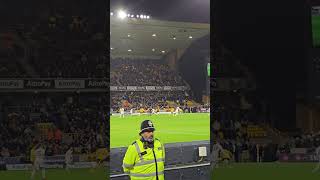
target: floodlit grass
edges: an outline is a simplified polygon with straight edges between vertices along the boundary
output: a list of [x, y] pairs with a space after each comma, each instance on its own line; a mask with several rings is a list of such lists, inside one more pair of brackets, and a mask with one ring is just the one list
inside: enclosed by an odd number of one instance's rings
[[[109, 175], [107, 172], [107, 168], [102, 168], [100, 169], [95, 169], [97, 170], [89, 169], [70, 169], [70, 172], [65, 171], [67, 170], [61, 169], [47, 169], [46, 172], [46, 180], [104, 180], [109, 179]], [[0, 171], [0, 179], [3, 180], [30, 180], [31, 174], [31, 170], [27, 171]], [[36, 175], [35, 180], [41, 180], [41, 171], [38, 171]]]
[[231, 168], [225, 167], [220, 167], [214, 170], [212, 174], [212, 180], [233, 180], [237, 179], [252, 180], [311, 180], [320, 180], [320, 171], [313, 173], [312, 171], [316, 164], [317, 163], [263, 163], [259, 164], [255, 163], [239, 163], [237, 164], [231, 164]]
[[111, 116], [110, 123], [111, 148], [120, 147], [126, 147], [139, 138], [140, 125], [142, 121], [147, 119], [152, 121], [156, 129], [155, 133], [155, 137], [161, 140], [162, 143], [189, 142], [193, 141], [206, 140], [210, 140], [210, 118], [209, 113], [187, 113], [174, 116], [170, 114], [152, 115], [142, 115], [140, 116], [136, 115], [132, 116], [127, 114], [123, 119], [118, 116]]

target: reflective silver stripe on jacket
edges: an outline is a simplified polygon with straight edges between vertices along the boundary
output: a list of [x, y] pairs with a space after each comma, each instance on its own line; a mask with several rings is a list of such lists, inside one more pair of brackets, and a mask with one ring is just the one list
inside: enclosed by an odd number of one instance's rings
[[[128, 173], [128, 175], [135, 177], [147, 177], [156, 176], [156, 172], [152, 173], [144, 174], [132, 173]], [[159, 173], [158, 171], [158, 175], [163, 175], [164, 173], [164, 171], [160, 171]]]
[[122, 167], [123, 165], [123, 168], [133, 168], [134, 165], [132, 164], [133, 165], [129, 164], [123, 163]]
[[143, 161], [143, 157], [142, 157], [140, 149], [138, 144], [136, 141], [135, 146], [141, 161]]
[[[154, 159], [152, 160], [146, 160], [136, 163], [135, 166], [139, 166], [149, 164], [155, 163]], [[157, 163], [160, 162], [164, 162], [164, 159], [162, 158], [157, 158]]]

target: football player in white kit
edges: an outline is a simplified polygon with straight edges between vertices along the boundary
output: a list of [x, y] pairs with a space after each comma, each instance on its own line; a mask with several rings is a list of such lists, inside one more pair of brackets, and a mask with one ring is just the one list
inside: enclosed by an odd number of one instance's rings
[[41, 175], [42, 179], [43, 180], [47, 179], [46, 178], [45, 173], [44, 161], [45, 153], [45, 146], [41, 144], [37, 144], [34, 152], [35, 154], [35, 160], [33, 166], [33, 170], [31, 175], [31, 179], [33, 180], [35, 176], [36, 171], [40, 170], [41, 168], [42, 176]]
[[73, 149], [71, 146], [66, 153], [65, 156], [65, 166], [66, 164], [65, 168], [68, 172], [70, 170], [68, 169], [72, 166], [73, 162]]
[[320, 166], [320, 146], [318, 146], [315, 151], [316, 156], [318, 160], [317, 166], [314, 168], [312, 172], [315, 172], [319, 170]]
[[156, 114], [156, 111], [153, 107], [151, 113], [152, 114]]
[[124, 119], [124, 108], [122, 108], [124, 107], [120, 108], [120, 117], [123, 117]]
[[220, 153], [222, 153], [223, 149], [221, 145], [215, 140], [214, 139], [214, 143], [212, 148], [211, 159], [211, 169], [218, 167]]
[[174, 112], [173, 113], [174, 116], [178, 115], [178, 114], [180, 110], [181, 109], [177, 106]]

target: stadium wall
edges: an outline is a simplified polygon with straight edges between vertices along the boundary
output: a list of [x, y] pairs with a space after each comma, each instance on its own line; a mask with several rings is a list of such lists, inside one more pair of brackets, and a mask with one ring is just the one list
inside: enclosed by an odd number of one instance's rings
[[[173, 143], [165, 144], [166, 155], [165, 164], [165, 175], [166, 179], [171, 180], [187, 179], [194, 180], [199, 180], [199, 178], [205, 180], [209, 179], [210, 173], [209, 174], [210, 164], [210, 145], [209, 141], [194, 141], [196, 142], [177, 143]], [[110, 162], [111, 165], [110, 168], [111, 179], [119, 180], [123, 180], [128, 179], [127, 175], [123, 174], [122, 165], [122, 161], [126, 151], [127, 147], [122, 147], [120, 148], [112, 148], [110, 156], [111, 157]], [[205, 147], [207, 156], [201, 157], [199, 155], [199, 147]]]
[[178, 71], [178, 69], [177, 65], [179, 60], [186, 50], [187, 49], [180, 48], [178, 49], [173, 50], [166, 55], [165, 60], [168, 65], [171, 69], [172, 70], [174, 71]]
[[201, 101], [202, 96], [204, 91], [206, 90], [207, 64], [207, 58], [210, 57], [210, 35], [206, 35], [192, 43], [185, 51], [181, 57], [178, 62], [178, 69], [183, 79], [190, 85], [191, 89], [194, 93], [195, 97], [197, 101]]
[[320, 107], [316, 106], [311, 106], [307, 104], [299, 103], [297, 103], [296, 106], [296, 127], [306, 132], [312, 132], [310, 131], [316, 132], [320, 130], [320, 122], [317, 120], [320, 119]]

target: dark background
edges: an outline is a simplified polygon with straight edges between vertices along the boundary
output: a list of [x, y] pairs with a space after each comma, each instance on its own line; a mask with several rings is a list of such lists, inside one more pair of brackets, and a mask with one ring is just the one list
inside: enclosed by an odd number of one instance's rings
[[308, 91], [307, 87], [308, 73], [307, 75], [308, 55], [308, 49], [310, 42], [309, 32], [310, 28], [309, 23], [309, 16], [307, 3], [303, 1], [278, 1], [274, 0], [262, 1], [256, 1], [246, 0], [242, 1], [228, 0], [216, 0], [211, 4], [212, 20], [212, 28], [218, 41], [232, 51], [234, 55], [254, 73], [256, 78], [259, 98], [268, 100], [272, 105], [272, 110], [276, 117], [275, 126], [281, 129], [287, 129], [294, 128], [295, 124], [295, 114], [296, 94], [300, 94], [305, 95]]
[[[318, 82], [320, 82], [319, 64], [320, 54], [320, 48], [318, 47], [311, 47], [309, 53], [309, 57], [311, 60], [309, 63], [309, 68], [310, 70], [308, 74], [309, 74], [309, 86], [310, 92], [308, 95], [308, 99], [313, 102], [315, 103], [319, 103], [320, 85]], [[309, 2], [310, 6], [310, 15], [309, 13], [310, 18], [310, 20], [312, 15], [311, 12], [311, 7], [314, 6], [320, 6], [320, 1], [318, 0], [314, 0]], [[310, 40], [313, 46], [312, 40], [313, 38], [311, 33], [309, 40], [310, 38]], [[312, 27], [311, 20], [310, 21], [310, 27], [312, 30]]]

